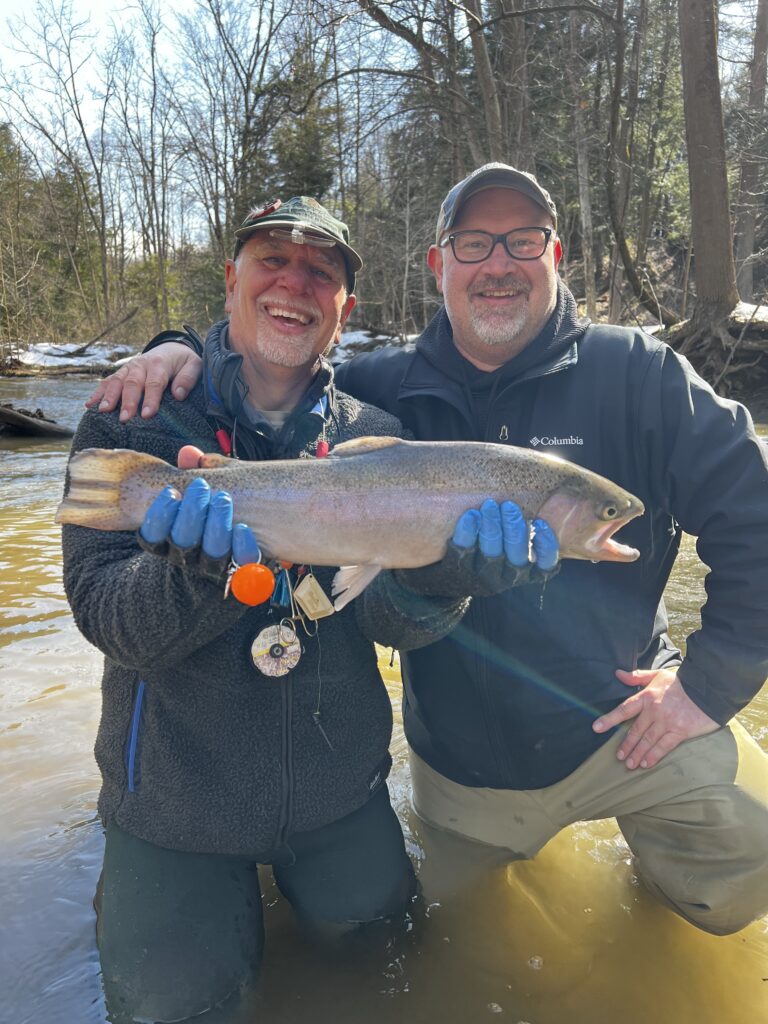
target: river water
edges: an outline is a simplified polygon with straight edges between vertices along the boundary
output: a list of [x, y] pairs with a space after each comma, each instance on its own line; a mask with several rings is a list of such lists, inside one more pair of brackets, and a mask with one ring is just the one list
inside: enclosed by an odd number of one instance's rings
[[[461, 883], [436, 888], [419, 912], [411, 936], [383, 963], [372, 966], [330, 964], [300, 942], [288, 907], [264, 875], [268, 951], [257, 1019], [277, 1024], [474, 1024], [497, 1019], [515, 1024], [592, 1024], [762, 1024], [768, 1020], [768, 917], [725, 939], [704, 935], [654, 903], [636, 883], [627, 849], [613, 821], [571, 827], [551, 842], [533, 861], [502, 865], [486, 862], [477, 847], [448, 839], [441, 845], [439, 864], [462, 864]], [[0, 439], [0, 756], [5, 770], [0, 798], [2, 869], [0, 880], [1, 977], [0, 1022], [11, 1024], [102, 1024], [106, 1017], [100, 985], [91, 900], [99, 870], [103, 840], [95, 809], [99, 780], [92, 752], [99, 714], [100, 655], [76, 631], [61, 588], [59, 535], [52, 518], [61, 490], [68, 444], [48, 441], [30, 443]], [[0, 400], [43, 409], [58, 421], [75, 425], [92, 386], [90, 379], [0, 380]], [[413, 859], [426, 880], [432, 861], [431, 841], [409, 810], [407, 760], [400, 722], [398, 670], [381, 661], [396, 713], [391, 787]], [[667, 593], [674, 633], [678, 639], [695, 627], [703, 598], [702, 569], [687, 541]], [[749, 730], [768, 751], [768, 689], [741, 716]]]

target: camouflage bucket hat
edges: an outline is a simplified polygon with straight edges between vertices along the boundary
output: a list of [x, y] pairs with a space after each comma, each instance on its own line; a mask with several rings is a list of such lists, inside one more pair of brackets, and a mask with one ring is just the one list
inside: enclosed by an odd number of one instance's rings
[[325, 239], [337, 246], [343, 256], [347, 272], [349, 293], [354, 292], [356, 275], [363, 265], [360, 255], [349, 245], [349, 231], [346, 224], [333, 216], [324, 206], [311, 197], [300, 196], [291, 198], [284, 202], [278, 199], [250, 212], [241, 225], [235, 232], [236, 242], [234, 253], [236, 259], [245, 241], [255, 232], [267, 229], [282, 228], [291, 233], [285, 236], [297, 244], [312, 244], [311, 238]]

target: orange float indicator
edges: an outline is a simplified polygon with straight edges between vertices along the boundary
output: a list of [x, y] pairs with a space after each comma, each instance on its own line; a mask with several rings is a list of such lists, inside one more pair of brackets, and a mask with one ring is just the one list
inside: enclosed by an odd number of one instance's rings
[[271, 597], [275, 587], [275, 577], [272, 571], [266, 566], [260, 563], [251, 563], [239, 567], [232, 575], [230, 583], [230, 590], [237, 600], [248, 606], [256, 606], [265, 602]]

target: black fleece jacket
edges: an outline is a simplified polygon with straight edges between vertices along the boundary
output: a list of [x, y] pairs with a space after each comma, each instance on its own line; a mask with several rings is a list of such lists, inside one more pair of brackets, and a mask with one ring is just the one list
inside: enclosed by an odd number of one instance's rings
[[[251, 645], [259, 631], [278, 621], [265, 604], [251, 609], [223, 595], [223, 587], [140, 549], [134, 533], [98, 531], [70, 525], [63, 529], [64, 584], [79, 629], [105, 656], [101, 719], [95, 753], [104, 779], [98, 805], [102, 818], [147, 841], [173, 849], [243, 855], [268, 862], [293, 833], [319, 827], [355, 811], [384, 783], [390, 766], [391, 705], [378, 671], [372, 639], [405, 648], [435, 640], [459, 621], [467, 603], [432, 601], [404, 592], [385, 571], [346, 609], [320, 621], [316, 637], [300, 636], [303, 653], [297, 666], [282, 678], [264, 676], [251, 661]], [[222, 422], [209, 416], [201, 385], [182, 404], [165, 396], [157, 418], [119, 423], [117, 416], [86, 412], [74, 439], [73, 452], [89, 447], [131, 449], [156, 455], [175, 465], [179, 448], [192, 443], [209, 452], [219, 451], [215, 435]], [[325, 426], [329, 445], [371, 434], [403, 434], [394, 417], [334, 391], [329, 367], [323, 391], [329, 403]], [[304, 413], [281, 439], [282, 455], [313, 456], [324, 417]], [[328, 594], [334, 569], [317, 567], [315, 575]], [[241, 441], [247, 447], [246, 427], [239, 425]]]
[[[768, 458], [744, 407], [718, 398], [684, 358], [641, 331], [609, 326], [590, 326], [578, 319], [572, 295], [560, 284], [557, 307], [539, 336], [517, 357], [493, 373], [481, 373], [457, 353], [445, 309], [440, 310], [411, 351], [383, 349], [357, 357], [336, 369], [339, 387], [396, 415], [418, 440], [486, 440], [553, 452], [614, 480], [644, 500], [647, 513], [622, 530], [619, 538], [641, 550], [640, 560], [631, 564], [566, 561], [557, 577], [542, 586], [519, 587], [493, 598], [475, 598], [459, 628], [450, 636], [404, 656], [404, 724], [409, 743], [435, 770], [464, 785], [522, 789], [546, 787], [570, 773], [608, 738], [592, 732], [592, 721], [626, 699], [629, 691], [613, 676], [616, 668], [677, 666], [687, 695], [712, 718], [723, 725], [755, 696], [768, 674]], [[688, 637], [685, 659], [669, 640], [662, 595], [684, 531], [695, 536], [699, 555], [709, 568], [701, 628]]]

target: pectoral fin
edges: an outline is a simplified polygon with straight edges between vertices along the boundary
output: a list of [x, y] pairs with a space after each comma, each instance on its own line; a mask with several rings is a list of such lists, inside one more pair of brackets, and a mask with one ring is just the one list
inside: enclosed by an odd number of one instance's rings
[[335, 599], [334, 604], [335, 611], [339, 611], [360, 594], [382, 569], [380, 565], [364, 565], [360, 566], [342, 566], [334, 577], [332, 588], [332, 595]]

